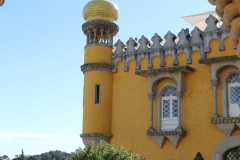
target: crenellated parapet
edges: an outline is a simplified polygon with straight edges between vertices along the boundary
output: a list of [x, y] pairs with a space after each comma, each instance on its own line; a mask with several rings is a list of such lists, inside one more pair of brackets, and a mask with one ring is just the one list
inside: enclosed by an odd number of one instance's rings
[[[206, 30], [202, 31], [196, 26], [190, 33], [188, 29], [183, 29], [179, 32], [177, 36], [169, 31], [164, 37], [164, 39], [156, 33], [151, 39], [151, 41], [143, 35], [139, 40], [136, 38], [130, 38], [125, 45], [120, 39], [115, 44], [116, 48], [112, 58], [114, 67], [113, 72], [117, 72], [117, 63], [121, 61], [124, 62], [124, 71], [128, 71], [128, 64], [130, 60], [135, 60], [136, 64], [135, 69], [140, 70], [141, 68], [140, 63], [143, 58], [148, 59], [148, 69], [152, 69], [153, 65], [152, 61], [153, 57], [160, 57], [160, 61], [159, 66], [162, 67], [166, 67], [165, 57], [168, 55], [172, 55], [173, 59], [172, 64], [174, 66], [178, 66], [178, 54], [182, 53], [186, 54], [186, 64], [191, 64], [192, 60], [191, 56], [193, 52], [197, 51], [201, 55], [199, 60], [203, 60], [206, 59], [206, 53], [210, 51], [210, 40], [216, 39], [220, 42], [218, 47], [219, 51], [225, 50], [224, 41], [228, 36], [229, 38], [229, 33], [223, 26], [219, 27], [216, 25], [218, 20], [214, 17], [211, 14], [206, 20], [207, 25]], [[235, 48], [237, 46], [232, 46]]]

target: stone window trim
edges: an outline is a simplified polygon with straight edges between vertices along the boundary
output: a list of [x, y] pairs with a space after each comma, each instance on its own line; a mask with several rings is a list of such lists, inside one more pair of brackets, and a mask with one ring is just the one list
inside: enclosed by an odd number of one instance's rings
[[[211, 66], [211, 77], [212, 75], [211, 83], [213, 88], [214, 102], [214, 108], [213, 106], [214, 112], [212, 117], [219, 117], [219, 115], [217, 111], [218, 110], [217, 97], [217, 88], [221, 81], [219, 77], [219, 74], [222, 68], [229, 66], [234, 66], [240, 69], [240, 65], [239, 60], [231, 60], [227, 61], [223, 61], [216, 63], [212, 63]], [[226, 118], [227, 116], [227, 112], [224, 111], [227, 109], [223, 109], [223, 114]], [[226, 100], [222, 100], [223, 103], [226, 107]], [[225, 88], [225, 91], [223, 95], [227, 95], [227, 91]], [[226, 97], [222, 96], [223, 99]], [[227, 82], [225, 81], [223, 77], [223, 81]], [[224, 108], [226, 108], [225, 106]]]
[[[214, 102], [213, 110], [214, 110], [213, 116], [209, 119], [211, 123], [216, 125], [219, 130], [221, 131], [228, 137], [238, 128], [240, 128], [240, 122], [239, 124], [240, 117], [229, 117], [228, 110], [228, 79], [230, 75], [239, 73], [240, 66], [239, 59], [235, 59], [237, 60], [222, 61], [217, 63], [212, 63], [211, 66], [212, 77], [211, 82], [213, 88]], [[222, 116], [219, 116], [218, 111], [217, 95], [221, 93], [217, 93], [217, 87], [221, 84], [222, 86], [222, 93], [221, 91], [222, 97]], [[231, 70], [227, 73], [226, 73], [222, 79], [219, 78], [219, 76], [221, 69], [230, 66], [234, 66], [238, 68], [239, 69]]]
[[213, 156], [213, 160], [225, 160], [223, 159], [225, 154], [226, 153], [230, 150], [237, 147], [240, 147], [239, 140], [240, 142], [240, 135], [238, 135], [234, 136], [228, 137], [223, 140], [216, 146]]
[[[147, 131], [147, 135], [151, 137], [156, 143], [158, 143], [159, 147], [162, 148], [164, 141], [167, 139], [171, 141], [176, 149], [181, 139], [186, 135], [186, 131], [182, 128], [182, 97], [185, 91], [185, 74], [188, 72], [193, 72], [196, 70], [195, 69], [188, 66], [180, 66], [178, 67], [171, 67], [162, 69], [158, 69], [142, 71], [136, 71], [136, 73], [134, 74], [141, 76], [146, 77], [149, 79], [148, 90], [148, 95], [150, 102], [150, 119], [149, 128]], [[157, 83], [165, 78], [169, 78], [174, 80], [176, 83], [173, 85], [176, 86], [177, 90], [178, 103], [179, 107], [178, 106], [180, 116], [178, 116], [179, 120], [178, 127], [173, 131], [161, 131], [160, 128], [160, 116], [156, 116], [158, 117], [157, 131], [153, 127], [153, 102], [156, 96], [156, 94], [160, 94], [161, 92], [162, 91], [157, 92]], [[166, 83], [162, 88], [162, 89], [167, 86], [173, 83]], [[161, 114], [161, 113], [158, 108], [157, 114]], [[158, 103], [158, 107], [160, 106]]]
[[[150, 102], [150, 118], [151, 116], [150, 123], [150, 127], [149, 129], [153, 128], [153, 118], [152, 120], [153, 114], [153, 102], [156, 96], [157, 91], [155, 90], [157, 89], [156, 87], [158, 82], [166, 78], [168, 78], [173, 79], [176, 83], [175, 85], [177, 89], [177, 93], [179, 101], [179, 105], [183, 104], [181, 102], [181, 101], [183, 93], [185, 90], [185, 73], [183, 72], [177, 72], [173, 73], [165, 72], [166, 73], [157, 74], [153, 74], [149, 76], [149, 83], [148, 94]], [[179, 113], [181, 113], [181, 107], [179, 107]], [[165, 88], [168, 84], [164, 85]], [[181, 125], [181, 122], [179, 122], [179, 125]], [[159, 115], [158, 117], [160, 117]]]

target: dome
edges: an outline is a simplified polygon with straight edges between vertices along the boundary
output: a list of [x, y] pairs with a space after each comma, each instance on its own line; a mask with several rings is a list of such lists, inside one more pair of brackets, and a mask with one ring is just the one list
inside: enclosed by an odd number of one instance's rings
[[92, 0], [86, 4], [83, 10], [83, 16], [85, 20], [85, 21], [96, 20], [96, 19], [101, 20], [105, 20], [113, 22], [118, 20], [119, 10], [117, 6], [117, 5], [112, 2], [108, 0]]

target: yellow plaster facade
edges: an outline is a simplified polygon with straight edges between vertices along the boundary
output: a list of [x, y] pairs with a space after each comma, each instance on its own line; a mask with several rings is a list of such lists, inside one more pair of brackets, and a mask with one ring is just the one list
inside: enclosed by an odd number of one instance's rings
[[[169, 46], [171, 41], [167, 40], [164, 44], [160, 44], [153, 41], [149, 46], [143, 45], [144, 37], [139, 40], [139, 47], [131, 46], [133, 39], [129, 39], [127, 47], [120, 41], [117, 42], [114, 48], [112, 39], [118, 30], [114, 23], [110, 22], [104, 22], [108, 25], [112, 25], [114, 29], [110, 33], [102, 26], [97, 30], [98, 21], [91, 21], [84, 24], [94, 23], [95, 27], [85, 32], [88, 42], [85, 48], [85, 54], [84, 65], [80, 66], [84, 74], [84, 93], [83, 132], [81, 135], [85, 144], [90, 140], [97, 142], [104, 140], [124, 147], [143, 156], [148, 160], [192, 160], [199, 151], [205, 160], [225, 160], [229, 153], [234, 153], [240, 146], [240, 117], [230, 115], [230, 100], [232, 95], [229, 86], [229, 77], [234, 74], [239, 75], [240, 60], [236, 55], [236, 49], [230, 39], [228, 32], [220, 27], [215, 30], [198, 31], [196, 27], [192, 33], [188, 33], [184, 30], [179, 33], [188, 34], [179, 38], [179, 42], [174, 42], [174, 46]], [[178, 99], [176, 118], [177, 116], [177, 127], [173, 129], [163, 129], [164, 109], [163, 95], [164, 89], [168, 86], [172, 86], [176, 88], [175, 95], [170, 97]], [[240, 98], [240, 86], [238, 81], [235, 87], [236, 92], [234, 94], [239, 102]], [[201, 33], [204, 38], [199, 38]], [[219, 36], [215, 35], [218, 30]], [[199, 32], [198, 37], [194, 34]], [[97, 89], [96, 90], [96, 86], [101, 86]], [[158, 44], [158, 48], [154, 47]], [[189, 36], [193, 38], [188, 39]]]

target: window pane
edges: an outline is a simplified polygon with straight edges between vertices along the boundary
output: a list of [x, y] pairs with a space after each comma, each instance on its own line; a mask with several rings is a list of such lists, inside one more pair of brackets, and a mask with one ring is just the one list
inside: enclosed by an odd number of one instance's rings
[[236, 74], [232, 75], [231, 75], [228, 82], [230, 83], [234, 83], [239, 82], [239, 76]]
[[172, 116], [173, 118], [177, 118], [178, 116], [178, 100], [176, 99], [175, 98], [172, 102]]
[[170, 96], [176, 96], [176, 92], [177, 88], [170, 86], [169, 86], [165, 88], [162, 94], [163, 97]]
[[230, 97], [231, 101], [230, 99], [231, 102], [229, 103], [233, 104], [237, 104], [239, 102], [240, 98], [240, 86], [232, 86], [234, 87], [230, 87]]
[[100, 104], [100, 85], [95, 85], [95, 104]]
[[170, 100], [163, 100], [163, 118], [170, 118]]

